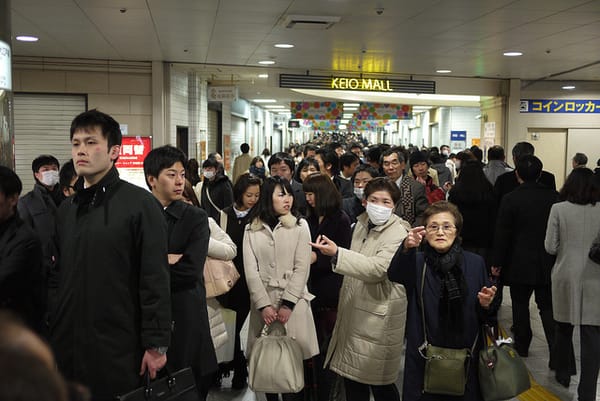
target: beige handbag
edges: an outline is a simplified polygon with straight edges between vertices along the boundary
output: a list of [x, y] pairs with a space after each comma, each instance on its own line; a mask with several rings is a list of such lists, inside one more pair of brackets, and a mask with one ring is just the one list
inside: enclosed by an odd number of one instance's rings
[[240, 277], [240, 276], [232, 260], [227, 261], [213, 258], [207, 256], [204, 267], [204, 279], [206, 291], [206, 298], [212, 298], [227, 293], [235, 284]]
[[296, 393], [302, 390], [304, 386], [304, 373], [302, 351], [300, 345], [292, 338], [286, 336], [286, 330], [282, 323], [275, 321], [270, 326], [265, 325], [260, 336], [253, 345], [249, 361], [249, 374], [248, 381], [250, 389], [256, 392], [277, 393]]

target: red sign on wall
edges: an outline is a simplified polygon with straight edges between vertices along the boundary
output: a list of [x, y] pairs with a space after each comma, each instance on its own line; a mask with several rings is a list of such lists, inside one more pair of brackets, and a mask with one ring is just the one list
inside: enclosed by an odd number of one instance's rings
[[152, 137], [133, 136], [131, 137], [123, 137], [119, 157], [115, 165], [120, 169], [125, 168], [129, 169], [134, 168], [139, 168], [143, 169], [143, 162], [148, 153], [152, 150]]

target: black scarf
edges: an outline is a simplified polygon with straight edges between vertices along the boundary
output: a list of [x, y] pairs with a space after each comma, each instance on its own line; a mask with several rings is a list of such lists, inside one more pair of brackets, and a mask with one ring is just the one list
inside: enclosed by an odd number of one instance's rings
[[454, 339], [458, 340], [462, 337], [463, 331], [463, 302], [467, 290], [466, 283], [462, 272], [461, 265], [463, 261], [462, 251], [458, 237], [450, 248], [446, 253], [440, 254], [426, 242], [424, 245], [425, 260], [427, 264], [441, 279], [441, 284], [439, 306], [439, 311], [440, 327]]

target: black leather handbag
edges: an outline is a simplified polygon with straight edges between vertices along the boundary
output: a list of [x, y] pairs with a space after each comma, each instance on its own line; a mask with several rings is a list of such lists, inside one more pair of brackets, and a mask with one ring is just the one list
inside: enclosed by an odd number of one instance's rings
[[147, 372], [145, 376], [145, 385], [130, 392], [116, 397], [120, 401], [179, 401], [198, 400], [199, 396], [197, 390], [193, 373], [191, 368], [185, 368], [176, 372], [167, 374], [167, 376], [151, 381]]

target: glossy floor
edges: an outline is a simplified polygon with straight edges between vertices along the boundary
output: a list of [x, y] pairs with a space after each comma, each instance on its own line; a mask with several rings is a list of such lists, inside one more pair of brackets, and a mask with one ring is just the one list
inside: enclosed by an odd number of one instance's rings
[[[558, 384], [554, 378], [554, 373], [548, 369], [548, 352], [544, 335], [540, 319], [532, 296], [532, 301], [530, 308], [534, 337], [529, 350], [529, 355], [525, 360], [527, 365], [535, 380], [563, 401], [577, 401], [577, 388], [579, 377], [578, 375], [571, 378], [571, 383], [569, 389], [565, 388]], [[264, 394], [256, 394], [246, 387], [244, 390], [232, 390], [230, 384], [230, 378], [223, 379], [223, 387], [218, 390], [210, 390], [208, 401], [265, 401]], [[511, 327], [512, 315], [512, 310], [508, 288], [505, 288], [503, 300], [503, 305], [499, 313], [499, 317], [502, 325], [506, 328]], [[576, 327], [573, 337], [575, 352], [577, 360], [577, 367], [579, 370], [579, 333]], [[402, 374], [401, 372], [397, 385], [400, 390], [402, 386]], [[600, 394], [596, 400], [600, 401]], [[241, 338], [245, 338], [244, 334]]]

